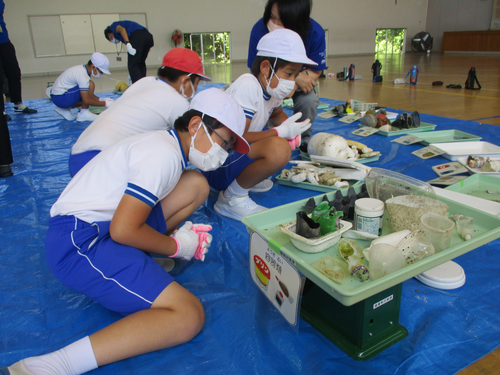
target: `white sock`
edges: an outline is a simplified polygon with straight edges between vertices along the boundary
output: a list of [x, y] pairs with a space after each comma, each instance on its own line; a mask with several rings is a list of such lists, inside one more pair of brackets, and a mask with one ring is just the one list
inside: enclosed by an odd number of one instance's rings
[[22, 110], [27, 107], [21, 102], [21, 103], [14, 104], [15, 109], [19, 109]]
[[44, 355], [36, 357], [32, 357], [22, 360], [27, 369], [36, 375], [73, 375], [82, 374], [97, 368], [97, 363], [92, 348], [89, 337], [87, 336], [57, 351]]
[[242, 188], [237, 182], [236, 179], [225, 189], [224, 196], [226, 198], [230, 198], [235, 195], [241, 196], [248, 195], [249, 189]]
[[82, 109], [84, 108], [80, 109], [80, 112], [82, 115], [89, 111], [89, 109]]

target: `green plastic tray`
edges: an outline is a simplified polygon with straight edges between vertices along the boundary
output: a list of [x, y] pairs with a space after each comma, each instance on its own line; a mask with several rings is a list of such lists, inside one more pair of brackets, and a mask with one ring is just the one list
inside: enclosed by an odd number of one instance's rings
[[[269, 241], [270, 248], [279, 253], [280, 251], [292, 261], [300, 272], [334, 298], [346, 306], [350, 306], [445, 262], [461, 255], [500, 237], [500, 217], [492, 215], [476, 209], [439, 196], [438, 199], [450, 205], [449, 214], [461, 214], [475, 218], [473, 239], [469, 241], [463, 241], [455, 231], [451, 239], [451, 246], [447, 249], [381, 278], [376, 280], [369, 280], [363, 283], [352, 277], [344, 284], [338, 284], [324, 276], [311, 265], [323, 255], [338, 256], [337, 245], [327, 249], [323, 252], [312, 254], [305, 253], [297, 249], [290, 241], [289, 237], [279, 229], [279, 225], [288, 223], [295, 220], [296, 214], [306, 203], [308, 199], [302, 200], [244, 217], [242, 221], [247, 227], [249, 233], [256, 231]], [[392, 233], [392, 229], [388, 215], [384, 213], [383, 224], [383, 235]], [[364, 249], [369, 246], [369, 242], [359, 241], [360, 246]], [[329, 199], [334, 199], [334, 191], [326, 194]], [[314, 197], [318, 203], [322, 198], [323, 194]], [[342, 195], [347, 196], [347, 189], [342, 189]], [[353, 188], [359, 193], [361, 186]]]
[[445, 130], [441, 131], [431, 131], [417, 135], [420, 138], [424, 140], [419, 143], [426, 145], [437, 143], [457, 142], [472, 141], [478, 141], [483, 138], [469, 133], [468, 133], [457, 130]]
[[[434, 130], [437, 125], [423, 122], [421, 122], [420, 126], [417, 128], [404, 129], [393, 131], [388, 131], [380, 130], [380, 131], [375, 134], [377, 134], [390, 137], [395, 136], [403, 135], [413, 133], [417, 133], [430, 131]], [[365, 126], [360, 124], [359, 124], [359, 126]]]
[[[473, 196], [498, 202], [500, 202], [500, 181], [500, 177], [479, 174], [475, 174], [459, 182], [449, 186], [444, 189], [449, 190]], [[499, 194], [491, 194], [487, 192], [487, 190], [499, 192]]]
[[[310, 190], [322, 192], [326, 192], [324, 193], [340, 190], [337, 188], [332, 186], [318, 185], [312, 184], [308, 182], [295, 183], [287, 179], [276, 177], [277, 182], [281, 185]], [[354, 186], [362, 185], [364, 181], [359, 181], [347, 180], [350, 186]]]

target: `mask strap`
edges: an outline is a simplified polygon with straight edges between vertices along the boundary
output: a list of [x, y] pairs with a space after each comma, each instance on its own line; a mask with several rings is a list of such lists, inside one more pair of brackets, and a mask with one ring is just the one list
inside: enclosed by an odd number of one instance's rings
[[203, 125], [205, 132], [210, 141], [213, 146], [215, 142], [212, 139], [210, 133], [209, 133], [207, 128], [204, 123], [203, 118], [204, 120], [204, 113], [202, 113], [202, 121], [200, 125], [200, 128], [202, 124]]

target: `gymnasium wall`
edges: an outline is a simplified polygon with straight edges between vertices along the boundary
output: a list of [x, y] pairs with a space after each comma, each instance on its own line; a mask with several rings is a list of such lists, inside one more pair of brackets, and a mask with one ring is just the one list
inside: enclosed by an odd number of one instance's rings
[[443, 32], [464, 31], [476, 31], [489, 30], [491, 24], [494, 0], [428, 0], [427, 23], [427, 30], [433, 38], [434, 42], [433, 51], [441, 51]]
[[[16, 48], [23, 75], [58, 73], [71, 66], [86, 62], [89, 58], [89, 54], [54, 57], [35, 57], [28, 17], [38, 15], [57, 15], [123, 13], [146, 13], [147, 26], [154, 36], [155, 46], [151, 51], [147, 61], [149, 66], [159, 66], [164, 53], [172, 47], [170, 37], [173, 29], [179, 29], [185, 32], [212, 32], [231, 31], [231, 48], [233, 61], [246, 61], [249, 35], [252, 26], [262, 15], [266, 0], [185, 0], [181, 1], [163, 0], [143, 0], [139, 1], [125, 0], [5, 0], [6, 7], [4, 16], [11, 40]], [[407, 50], [410, 45], [411, 36], [426, 29], [426, 21], [428, 0], [314, 0], [313, 5], [312, 17], [329, 31], [328, 55], [333, 55], [374, 53], [375, 28], [407, 28]], [[126, 58], [117, 63], [114, 54], [107, 54], [111, 62], [111, 68], [126, 68]]]

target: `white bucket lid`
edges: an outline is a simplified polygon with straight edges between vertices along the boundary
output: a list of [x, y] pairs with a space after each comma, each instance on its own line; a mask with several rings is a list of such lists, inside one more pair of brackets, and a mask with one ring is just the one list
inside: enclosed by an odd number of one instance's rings
[[446, 290], [459, 288], [464, 285], [466, 280], [465, 273], [462, 267], [453, 261], [448, 261], [427, 271], [415, 276], [415, 278], [424, 284], [439, 289], [444, 289]]

